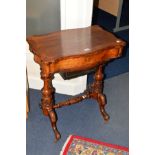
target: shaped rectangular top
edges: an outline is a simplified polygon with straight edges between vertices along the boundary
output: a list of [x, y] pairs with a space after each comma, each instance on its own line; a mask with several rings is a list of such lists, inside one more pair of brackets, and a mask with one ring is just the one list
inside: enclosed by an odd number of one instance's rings
[[51, 62], [61, 58], [73, 56], [84, 55], [90, 53], [107, 49], [113, 48], [118, 45], [123, 46], [125, 45], [125, 42], [121, 40], [116, 37], [111, 33], [108, 32], [100, 27], [96, 25], [85, 28], [81, 28], [75, 29], [64, 30], [57, 32], [53, 32], [48, 34], [42, 35], [35, 35], [27, 37], [27, 42], [29, 43], [31, 51], [36, 55], [42, 60], [44, 61]]

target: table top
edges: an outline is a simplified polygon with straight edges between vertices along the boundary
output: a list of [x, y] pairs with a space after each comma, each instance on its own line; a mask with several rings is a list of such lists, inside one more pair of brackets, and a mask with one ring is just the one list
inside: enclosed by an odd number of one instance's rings
[[125, 42], [120, 39], [119, 39], [112, 34], [112, 33], [108, 32], [100, 27], [96, 25], [85, 28], [83, 28], [64, 30], [60, 31], [42, 35], [35, 35], [27, 37], [27, 42], [29, 43], [31, 51], [36, 55], [42, 60], [47, 62], [51, 62], [61, 58], [73, 56], [84, 55], [94, 52], [103, 50], [113, 48], [116, 46], [124, 46]]

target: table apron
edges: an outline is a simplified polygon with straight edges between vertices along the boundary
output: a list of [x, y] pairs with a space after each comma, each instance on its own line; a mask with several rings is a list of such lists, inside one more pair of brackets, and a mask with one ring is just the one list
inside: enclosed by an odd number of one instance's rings
[[113, 58], [119, 57], [120, 55], [120, 50], [119, 48], [115, 48], [105, 51], [101, 52], [97, 52], [94, 54], [90, 54], [85, 56], [71, 57], [62, 59], [50, 64], [50, 71], [51, 73], [62, 72], [66, 72], [81, 71], [93, 68], [106, 62]]

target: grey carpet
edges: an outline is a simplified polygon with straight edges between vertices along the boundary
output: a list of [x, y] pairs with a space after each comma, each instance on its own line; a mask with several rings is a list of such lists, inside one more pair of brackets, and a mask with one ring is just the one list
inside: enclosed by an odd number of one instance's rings
[[[86, 137], [91, 138], [105, 142], [111, 143], [128, 147], [129, 143], [128, 139], [129, 135], [129, 91], [128, 72], [115, 77], [105, 80], [104, 88], [104, 92], [107, 98], [107, 102], [106, 109], [110, 116], [110, 120], [108, 123], [104, 123], [103, 119], [100, 114], [97, 102], [91, 99], [82, 101], [81, 103], [62, 108], [55, 110], [57, 111], [58, 119], [57, 126], [61, 134], [61, 139], [56, 143], [54, 143], [54, 136], [48, 117], [46, 117], [42, 114], [41, 110], [38, 105], [40, 102], [41, 96], [41, 92], [37, 90], [30, 89], [30, 104], [31, 112], [29, 113], [29, 117], [26, 123], [26, 147], [27, 155], [59, 155], [61, 149], [68, 136], [71, 134], [73, 134]], [[65, 100], [71, 96], [56, 94], [56, 102], [60, 101]]]

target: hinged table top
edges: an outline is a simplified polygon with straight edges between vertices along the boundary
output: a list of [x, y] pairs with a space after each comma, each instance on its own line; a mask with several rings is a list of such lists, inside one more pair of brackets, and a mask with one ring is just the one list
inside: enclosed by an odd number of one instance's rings
[[119, 39], [112, 34], [104, 30], [100, 27], [96, 25], [85, 28], [80, 28], [76, 29], [64, 30], [43, 35], [35, 35], [27, 37], [27, 40], [30, 46], [31, 51], [41, 59], [41, 60], [49, 62], [56, 61], [54, 60], [59, 59], [70, 56], [75, 56], [88, 54], [94, 52], [103, 50], [113, 48], [116, 46], [124, 46], [125, 42]]

